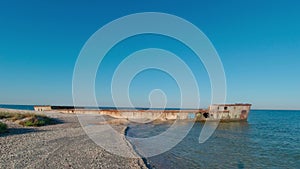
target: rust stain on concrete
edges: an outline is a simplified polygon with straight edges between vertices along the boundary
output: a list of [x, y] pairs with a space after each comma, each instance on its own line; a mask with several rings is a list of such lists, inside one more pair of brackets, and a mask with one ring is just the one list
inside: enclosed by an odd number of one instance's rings
[[177, 120], [175, 119], [198, 121], [246, 121], [250, 112], [251, 104], [243, 104], [239, 103], [237, 104], [216, 104], [210, 105], [208, 109], [195, 109], [173, 110], [161, 110], [157, 109], [153, 110], [147, 110], [125, 109], [98, 109], [100, 110], [84, 109], [83, 107], [61, 106], [34, 106], [35, 111], [52, 111], [64, 113], [87, 114], [95, 114], [108, 115], [115, 118], [136, 119], [162, 120]]

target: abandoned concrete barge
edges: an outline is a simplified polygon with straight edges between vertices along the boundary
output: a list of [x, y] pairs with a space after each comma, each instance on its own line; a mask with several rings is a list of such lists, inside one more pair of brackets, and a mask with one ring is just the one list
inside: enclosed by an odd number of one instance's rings
[[64, 113], [87, 114], [96, 114], [107, 115], [116, 118], [125, 118], [130, 120], [145, 119], [148, 121], [157, 120], [174, 120], [179, 119], [183, 120], [206, 121], [222, 121], [226, 122], [235, 121], [247, 121], [251, 106], [251, 104], [243, 104], [240, 103], [236, 104], [215, 104], [211, 105], [208, 109], [196, 109], [174, 110], [161, 110], [157, 109], [153, 110], [119, 109], [96, 109], [98, 110], [90, 109], [85, 109], [84, 107], [62, 106], [44, 106], [46, 105], [38, 106], [34, 106], [35, 111], [52, 111]]

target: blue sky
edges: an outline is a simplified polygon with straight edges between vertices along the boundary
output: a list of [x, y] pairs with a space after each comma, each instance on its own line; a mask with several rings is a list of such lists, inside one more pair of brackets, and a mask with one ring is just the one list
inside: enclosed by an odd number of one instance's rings
[[[72, 79], [74, 66], [80, 50], [91, 35], [101, 27], [113, 20], [126, 15], [139, 12], [161, 12], [173, 14], [183, 18], [194, 24], [204, 32], [211, 41], [218, 52], [223, 64], [227, 80], [227, 103], [246, 102], [252, 103], [254, 108], [283, 109], [300, 109], [300, 70], [299, 66], [300, 60], [300, 3], [296, 1], [240, 1], [212, 1], [208, 2], [192, 1], [176, 1], [172, 0], [160, 1], [156, 0], [150, 1], [139, 0], [102, 2], [94, 1], [87, 3], [83, 1], [43, 1], [12, 1], [0, 1], [0, 76], [1, 80], [0, 91], [0, 103], [7, 104], [72, 104]], [[101, 67], [96, 80], [96, 92], [100, 105], [112, 105], [109, 86], [111, 74], [115, 65], [131, 51], [147, 47], [158, 47], [170, 50], [177, 54], [190, 65], [191, 69], [200, 68], [196, 72], [200, 90], [202, 106], [206, 107], [210, 102], [210, 93], [209, 80], [203, 67], [200, 62], [191, 58], [192, 53], [182, 45], [167, 38], [150, 35], [144, 35], [121, 41], [106, 57], [106, 66]], [[134, 80], [130, 89], [131, 98], [135, 106], [148, 106], [147, 97], [151, 89], [160, 88], [165, 90], [166, 94], [170, 95], [168, 105], [176, 107], [178, 100], [178, 89], [171, 77], [161, 72], [150, 70], [138, 75]]]

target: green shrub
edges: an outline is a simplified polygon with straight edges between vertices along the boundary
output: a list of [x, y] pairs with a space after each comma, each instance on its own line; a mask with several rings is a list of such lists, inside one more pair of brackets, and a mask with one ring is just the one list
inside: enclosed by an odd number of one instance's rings
[[7, 129], [7, 125], [4, 123], [0, 122], [0, 133], [2, 133], [6, 131]]
[[42, 126], [46, 125], [53, 124], [53, 120], [50, 118], [44, 115], [40, 115], [31, 113], [14, 113], [4, 112], [0, 112], [0, 119], [7, 119], [9, 120], [17, 123], [24, 126]]
[[34, 126], [34, 122], [30, 121], [26, 121], [21, 125], [28, 126]]
[[30, 117], [24, 119], [20, 121], [19, 120], [19, 124], [23, 125], [24, 126], [42, 126], [46, 125], [53, 124], [53, 123], [52, 119], [51, 119], [47, 117], [37, 116], [38, 115]]

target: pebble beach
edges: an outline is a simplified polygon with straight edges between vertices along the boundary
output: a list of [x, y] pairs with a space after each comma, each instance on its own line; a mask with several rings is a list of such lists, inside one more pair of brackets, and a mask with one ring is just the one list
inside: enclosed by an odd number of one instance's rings
[[[0, 168], [147, 168], [142, 159], [140, 158], [127, 158], [112, 154], [96, 144], [86, 135], [80, 124], [76, 115], [72, 114], [53, 113], [47, 113], [48, 116], [57, 120], [57, 124], [38, 127], [25, 127], [8, 121], [4, 121], [8, 127], [8, 132], [0, 134]], [[127, 125], [115, 123], [113, 127], [121, 133], [125, 131]], [[128, 142], [128, 154], [135, 153]], [[0, 111], [11, 111], [15, 112], [15, 110], [4, 109], [0, 109]], [[44, 114], [41, 112], [29, 111], [32, 113]], [[124, 136], [124, 142], [127, 142]]]

